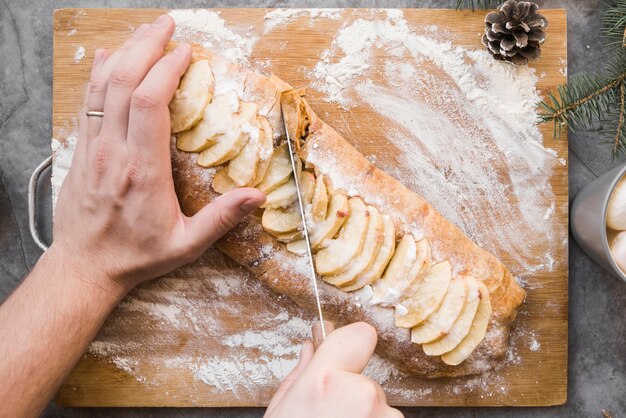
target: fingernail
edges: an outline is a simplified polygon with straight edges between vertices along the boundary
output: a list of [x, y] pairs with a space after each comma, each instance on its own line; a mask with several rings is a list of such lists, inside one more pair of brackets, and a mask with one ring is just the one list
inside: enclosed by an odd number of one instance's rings
[[190, 47], [191, 46], [187, 43], [180, 43], [172, 52], [172, 53], [177, 54], [179, 54], [189, 49]]
[[161, 26], [165, 25], [169, 23], [171, 19], [168, 15], [164, 14], [160, 16], [153, 22], [153, 25], [160, 26]]
[[136, 29], [133, 35], [133, 37], [137, 38], [141, 36], [149, 27], [149, 25], [147, 24], [143, 24], [136, 28]]

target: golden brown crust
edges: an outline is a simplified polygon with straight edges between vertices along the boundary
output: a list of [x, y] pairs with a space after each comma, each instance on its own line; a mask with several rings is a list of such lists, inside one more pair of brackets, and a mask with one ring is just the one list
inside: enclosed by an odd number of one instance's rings
[[[456, 376], [480, 373], [493, 368], [503, 356], [507, 348], [510, 323], [514, 318], [516, 310], [523, 300], [525, 293], [502, 263], [489, 253], [475, 244], [422, 198], [374, 166], [342, 137], [317, 117], [308, 104], [297, 92], [287, 93], [289, 116], [308, 123], [294, 123], [293, 135], [303, 136], [303, 126], [308, 125], [307, 139], [297, 146], [302, 159], [327, 176], [334, 187], [352, 195], [360, 195], [366, 203], [391, 216], [399, 233], [411, 233], [427, 237], [431, 243], [434, 261], [450, 260], [456, 275], [471, 275], [484, 282], [491, 294], [494, 314], [485, 339], [465, 362], [457, 366], [447, 366], [439, 358], [426, 356], [420, 346], [410, 341], [410, 330], [394, 326], [394, 310], [362, 303], [363, 291], [347, 293], [319, 280], [323, 313], [339, 325], [362, 320], [377, 327], [379, 338], [377, 351], [410, 373], [427, 377]], [[285, 246], [262, 229], [259, 216], [252, 215], [216, 244], [218, 248], [242, 265], [250, 269], [261, 281], [275, 290], [292, 298], [296, 303], [309, 308], [316, 307], [309, 279], [306, 259], [288, 252]], [[210, 57], [217, 82], [221, 79], [235, 80], [243, 89], [243, 100], [258, 102], [260, 114], [267, 117], [277, 137], [284, 133], [280, 111], [280, 97], [282, 92], [290, 90], [290, 86], [274, 77], [267, 78], [240, 68], [216, 57]], [[184, 212], [190, 216], [218, 196], [210, 186], [214, 169], [205, 169], [195, 164], [195, 155], [178, 151], [172, 142], [173, 173], [179, 199]]]

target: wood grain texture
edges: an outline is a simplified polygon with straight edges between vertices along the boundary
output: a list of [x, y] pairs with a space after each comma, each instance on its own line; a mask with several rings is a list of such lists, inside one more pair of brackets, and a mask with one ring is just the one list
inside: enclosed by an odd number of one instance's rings
[[[526, 344], [517, 347], [514, 354], [522, 360], [495, 372], [492, 381], [476, 385], [476, 378], [439, 379], [432, 381], [408, 377], [392, 379], [384, 384], [391, 404], [405, 406], [438, 405], [461, 406], [495, 406], [499, 405], [530, 406], [563, 404], [567, 395], [567, 242], [563, 241], [554, 251], [557, 255], [555, 270], [534, 272], [533, 280], [542, 286], [527, 288], [528, 294], [515, 326], [541, 336], [541, 350], [532, 352]], [[236, 393], [212, 390], [188, 372], [172, 372], [162, 367], [148, 366], [142, 371], [149, 383], [152, 379], [159, 384], [147, 384], [109, 362], [87, 354], [80, 362], [59, 392], [57, 402], [64, 406], [259, 406], [267, 404], [278, 382], [274, 381], [251, 390]], [[127, 37], [132, 27], [151, 20], [163, 11], [152, 9], [65, 9], [55, 11], [54, 27], [53, 136], [62, 140], [72, 130], [80, 108], [95, 48], [115, 48]], [[260, 36], [250, 61], [271, 59], [271, 71], [297, 88], [307, 86], [310, 81], [301, 69], [314, 67], [342, 24], [341, 20], [319, 20], [313, 25], [291, 25]], [[357, 108], [348, 113], [335, 104], [325, 102], [321, 94], [309, 90], [308, 99], [316, 112], [366, 155], [377, 155], [388, 167], [398, 163], [394, 156], [385, 154], [384, 132], [376, 128], [376, 114], [365, 108]], [[159, 336], [159, 344], [144, 347], [144, 355], [166, 360], [180, 351], [199, 336], [181, 332], [138, 312], [115, 311], [103, 333], [117, 332], [137, 341], [152, 341]], [[563, 70], [566, 60], [566, 16], [564, 10], [543, 10], [550, 23], [542, 58], [532, 65], [542, 76], [536, 85], [542, 94], [565, 81]], [[483, 28], [483, 13], [408, 9], [403, 12], [408, 23], [436, 25], [456, 35], [455, 44], [482, 49], [478, 34]], [[188, 297], [197, 304], [217, 296], [207, 277], [215, 274], [215, 267], [206, 267], [213, 262], [225, 270], [238, 273], [243, 281], [253, 283], [255, 279], [216, 252], [209, 252], [205, 259], [146, 286], [157, 289], [169, 286], [168, 278], [193, 280], [193, 290]], [[244, 303], [246, 316], [253, 319], [262, 312], [278, 314], [281, 310], [308, 318], [312, 316], [270, 290], [257, 290], [273, 303], [261, 304], [251, 303], [249, 294], [234, 294], [223, 296], [234, 303]], [[567, 237], [567, 165], [556, 167], [550, 181], [556, 200], [553, 221]], [[243, 28], [253, 27], [256, 35], [262, 33], [265, 9], [223, 9], [220, 16], [229, 24]], [[552, 140], [552, 126], [541, 125], [546, 146], [555, 150], [560, 158], [567, 159], [567, 141], [563, 135], [559, 141]], [[263, 324], [228, 316], [228, 312], [215, 312], [222, 322], [234, 330], [262, 328]], [[212, 345], [210, 339], [195, 342], [206, 345], [206, 355], [239, 356], [237, 351], [225, 352], [224, 346]], [[78, 46], [85, 47], [86, 57], [78, 62], [73, 61]], [[407, 389], [424, 395], [407, 398], [400, 394]], [[506, 265], [517, 262], [497, 253]], [[384, 51], [379, 51], [375, 59], [384, 59]], [[371, 140], [362, 141], [364, 129]], [[285, 48], [276, 48], [282, 42]]]

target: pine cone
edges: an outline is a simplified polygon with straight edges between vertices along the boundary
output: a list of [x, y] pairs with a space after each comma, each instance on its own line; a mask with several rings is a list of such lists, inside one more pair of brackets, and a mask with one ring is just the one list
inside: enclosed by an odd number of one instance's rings
[[545, 40], [546, 36], [545, 30], [548, 26], [548, 21], [544, 16], [538, 13], [538, 5], [530, 2], [512, 0], [508, 0], [498, 7], [498, 11], [489, 13], [485, 18], [485, 32], [482, 38], [482, 42], [496, 59], [507, 61], [519, 65], [526, 64], [529, 60], [533, 61], [539, 58], [541, 53], [540, 46]]

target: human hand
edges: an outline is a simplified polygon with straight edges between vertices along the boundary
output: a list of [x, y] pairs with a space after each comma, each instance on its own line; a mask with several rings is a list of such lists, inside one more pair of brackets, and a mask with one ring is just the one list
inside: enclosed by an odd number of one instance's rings
[[[140, 282], [163, 274], [198, 257], [215, 241], [265, 201], [263, 193], [255, 189], [243, 188], [221, 196], [192, 217], [186, 217], [181, 211], [174, 189], [170, 156], [170, 122], [168, 105], [191, 58], [191, 46], [183, 44], [164, 56], [164, 50], [174, 31], [174, 22], [168, 15], [162, 15], [150, 25], [141, 25], [122, 47], [111, 54], [105, 50], [96, 51], [88, 89], [81, 114], [79, 136], [71, 168], [60, 192], [56, 209], [54, 228], [54, 241], [48, 252], [58, 256], [85, 279], [95, 281], [98, 286], [118, 285], [127, 291]], [[104, 111], [104, 117], [85, 116], [88, 111]]]
[[362, 418], [397, 418], [403, 416], [398, 410], [387, 406], [386, 397], [380, 385], [371, 379], [361, 374], [374, 351], [377, 339], [376, 331], [367, 323], [356, 323], [332, 331], [314, 354], [312, 342], [308, 341], [304, 343], [299, 363], [291, 373], [284, 379], [266, 411], [265, 418], [288, 418], [292, 417], [313, 418], [357, 417]]

